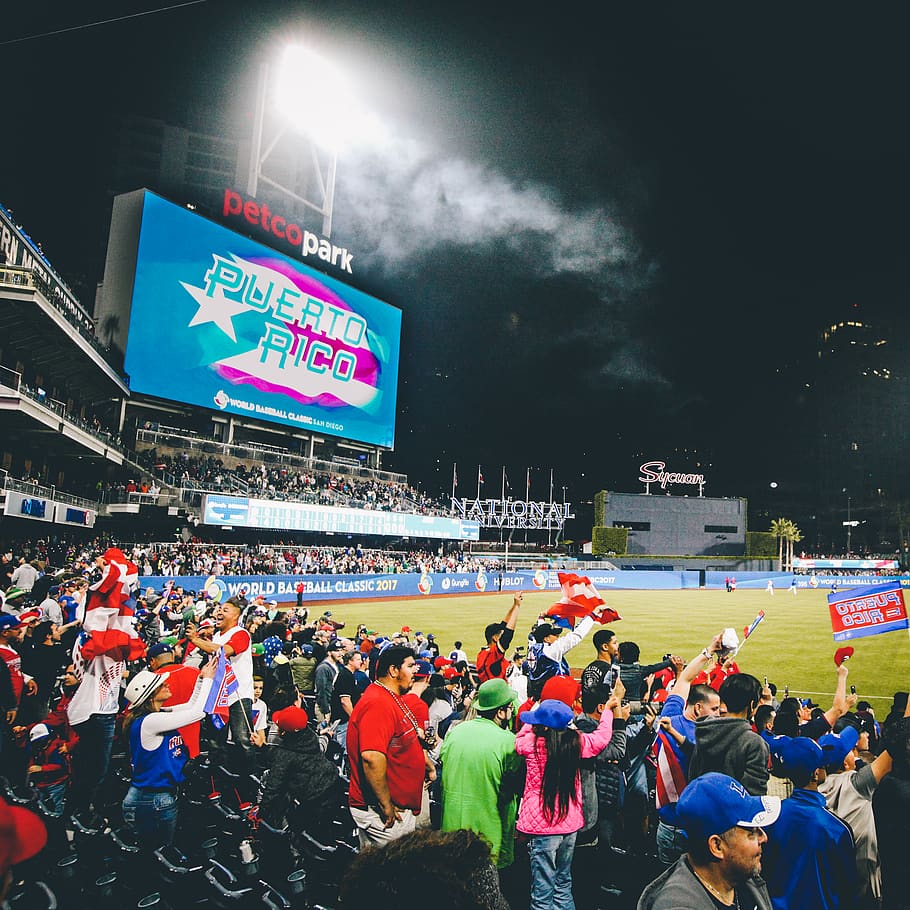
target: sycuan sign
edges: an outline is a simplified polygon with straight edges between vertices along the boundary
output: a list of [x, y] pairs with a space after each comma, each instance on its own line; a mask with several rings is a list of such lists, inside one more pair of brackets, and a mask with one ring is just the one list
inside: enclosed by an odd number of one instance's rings
[[666, 471], [666, 463], [662, 461], [650, 461], [641, 465], [639, 481], [646, 485], [646, 492], [650, 493], [650, 484], [657, 483], [665, 490], [668, 485], [676, 484], [685, 485], [695, 485], [699, 487], [699, 494], [701, 495], [705, 482], [704, 474], [673, 472]]

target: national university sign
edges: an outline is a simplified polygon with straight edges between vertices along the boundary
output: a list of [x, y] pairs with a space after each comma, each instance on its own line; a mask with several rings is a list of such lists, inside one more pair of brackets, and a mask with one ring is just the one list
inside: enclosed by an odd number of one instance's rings
[[534, 502], [506, 499], [459, 499], [452, 497], [452, 512], [458, 517], [477, 522], [484, 528], [500, 529], [505, 528], [562, 530], [567, 519], [576, 517], [570, 512], [570, 503], [542, 502]]

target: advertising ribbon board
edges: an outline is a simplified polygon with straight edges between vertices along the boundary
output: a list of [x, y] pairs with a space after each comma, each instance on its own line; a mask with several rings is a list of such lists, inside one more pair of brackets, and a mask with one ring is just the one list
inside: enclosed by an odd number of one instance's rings
[[835, 641], [842, 641], [894, 631], [908, 629], [908, 619], [902, 590], [899, 580], [887, 584], [870, 586], [828, 595], [828, 601]]

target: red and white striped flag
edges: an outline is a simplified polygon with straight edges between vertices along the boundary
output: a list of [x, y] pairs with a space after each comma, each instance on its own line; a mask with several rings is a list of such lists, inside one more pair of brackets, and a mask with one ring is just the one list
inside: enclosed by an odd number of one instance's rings
[[132, 593], [138, 585], [138, 568], [117, 547], [105, 551], [102, 579], [88, 589], [81, 636], [74, 648], [73, 660], [80, 684], [68, 707], [69, 722], [75, 725], [86, 720], [94, 713], [109, 713], [110, 706], [116, 706], [124, 663], [140, 657], [146, 649], [135, 628]]
[[657, 751], [657, 766], [655, 795], [657, 808], [661, 808], [676, 803], [686, 785], [686, 776], [680, 751], [675, 742], [665, 731], [661, 730], [654, 747]]
[[[547, 611], [548, 616], [572, 620], [590, 615], [594, 609], [605, 604], [595, 587], [586, 576], [580, 576], [574, 573], [567, 573], [559, 572], [558, 576], [562, 591], [562, 598]], [[601, 624], [621, 620], [621, 616], [614, 610], [607, 608], [599, 619]]]

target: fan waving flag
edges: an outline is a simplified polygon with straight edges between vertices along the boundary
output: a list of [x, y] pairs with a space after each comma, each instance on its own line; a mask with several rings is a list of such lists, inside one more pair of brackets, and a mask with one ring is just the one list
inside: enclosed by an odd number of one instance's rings
[[[571, 621], [591, 614], [594, 609], [605, 604], [594, 586], [586, 576], [580, 576], [574, 573], [560, 573], [558, 575], [562, 591], [562, 598], [547, 611], [547, 616]], [[616, 611], [607, 608], [599, 618], [601, 624], [618, 621], [622, 618]]]
[[233, 670], [227, 659], [223, 647], [218, 652], [217, 662], [215, 674], [210, 692], [204, 708], [205, 713], [211, 716], [214, 725], [218, 730], [225, 726], [229, 718], [229, 705], [239, 690], [239, 685]]
[[146, 648], [135, 629], [133, 591], [138, 585], [138, 569], [118, 548], [109, 548], [98, 561], [102, 571], [101, 579], [88, 589], [81, 635], [74, 648], [73, 662], [80, 684], [67, 709], [70, 723], [74, 725], [86, 721], [93, 713], [107, 713], [111, 707], [116, 711], [124, 663], [142, 656]]

